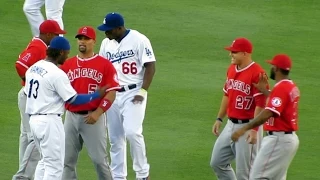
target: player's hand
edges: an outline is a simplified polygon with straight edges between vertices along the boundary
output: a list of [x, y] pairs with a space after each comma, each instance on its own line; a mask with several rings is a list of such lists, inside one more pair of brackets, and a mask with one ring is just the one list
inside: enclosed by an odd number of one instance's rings
[[94, 112], [91, 112], [87, 115], [85, 117], [85, 123], [88, 124], [95, 124], [98, 120], [101, 114], [96, 111], [92, 111]]
[[134, 104], [141, 104], [143, 102], [144, 98], [142, 95], [135, 95], [132, 101]]
[[257, 142], [257, 131], [255, 130], [250, 130], [250, 131], [246, 140], [249, 144], [256, 144]]
[[107, 88], [107, 86], [103, 86], [105, 87], [98, 87], [96, 91], [98, 92], [101, 98], [105, 96]]
[[231, 138], [233, 142], [237, 142], [240, 137], [244, 135], [246, 131], [241, 128], [237, 130], [232, 133]]
[[261, 73], [259, 76], [259, 81], [257, 83], [253, 83], [253, 86], [259, 90], [261, 92], [269, 91], [268, 90], [267, 88], [268, 84], [268, 78], [266, 74], [265, 73]]
[[217, 120], [216, 120], [212, 128], [212, 132], [215, 136], [219, 136], [220, 134], [220, 132], [219, 132], [222, 122]]

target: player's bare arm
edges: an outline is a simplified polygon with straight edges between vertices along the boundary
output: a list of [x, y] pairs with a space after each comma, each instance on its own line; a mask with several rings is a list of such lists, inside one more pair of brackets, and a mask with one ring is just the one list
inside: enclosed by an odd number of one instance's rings
[[269, 110], [265, 109], [249, 123], [236, 131], [232, 134], [231, 138], [234, 142], [238, 141], [239, 138], [245, 134], [245, 132], [249, 130], [259, 126], [265, 123], [269, 118], [273, 117], [273, 112], [272, 112]]
[[149, 62], [144, 64], [145, 70], [143, 81], [142, 87], [139, 93], [139, 94], [136, 95], [132, 101], [134, 103], [141, 103], [144, 99], [144, 94], [148, 91], [149, 87], [150, 86], [154, 76], [155, 72], [155, 62]]
[[223, 118], [225, 117], [227, 113], [228, 101], [228, 96], [224, 95], [222, 98], [221, 102], [220, 107], [217, 118], [212, 128], [212, 133], [217, 136], [219, 136], [219, 130], [221, 126]]
[[106, 110], [110, 108], [116, 97], [116, 91], [114, 90], [110, 91], [108, 91], [105, 96], [104, 96], [100, 105], [96, 110], [88, 114], [86, 117], [85, 123], [89, 124], [93, 124], [97, 122], [99, 118]]

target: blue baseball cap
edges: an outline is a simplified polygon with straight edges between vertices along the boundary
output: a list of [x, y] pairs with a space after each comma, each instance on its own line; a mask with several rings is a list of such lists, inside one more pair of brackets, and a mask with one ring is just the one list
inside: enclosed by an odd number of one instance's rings
[[60, 36], [56, 36], [58, 37], [53, 38], [50, 43], [49, 48], [61, 50], [70, 50], [70, 46], [69, 41], [65, 38]]
[[118, 13], [112, 12], [114, 13], [110, 13], [106, 15], [103, 21], [103, 24], [99, 26], [98, 25], [98, 30], [103, 31], [108, 31], [114, 29], [118, 27], [124, 26], [124, 20], [122, 16]]

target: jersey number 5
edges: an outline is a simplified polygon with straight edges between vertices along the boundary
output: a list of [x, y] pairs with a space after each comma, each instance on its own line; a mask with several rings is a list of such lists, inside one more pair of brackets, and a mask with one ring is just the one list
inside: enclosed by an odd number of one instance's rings
[[[31, 98], [31, 94], [35, 100], [36, 99], [38, 95], [39, 81], [37, 80], [31, 79], [29, 83], [29, 87], [28, 98]], [[33, 92], [33, 88], [35, 88], [34, 91], [36, 92]]]
[[253, 102], [253, 97], [247, 96], [243, 97], [245, 96], [238, 95], [236, 98], [235, 108], [239, 109], [243, 109], [248, 110], [250, 109]]
[[123, 62], [122, 66], [122, 70], [123, 74], [129, 74], [129, 73], [133, 74], [137, 74], [137, 69], [136, 62], [128, 63], [130, 62]]

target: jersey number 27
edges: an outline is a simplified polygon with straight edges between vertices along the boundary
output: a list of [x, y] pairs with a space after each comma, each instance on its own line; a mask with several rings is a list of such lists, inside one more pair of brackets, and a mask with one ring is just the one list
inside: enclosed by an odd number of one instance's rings
[[37, 80], [31, 79], [29, 82], [29, 87], [28, 98], [31, 98], [32, 95], [35, 100], [38, 96], [39, 81]]

